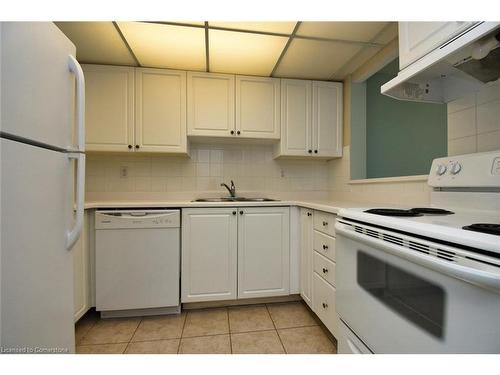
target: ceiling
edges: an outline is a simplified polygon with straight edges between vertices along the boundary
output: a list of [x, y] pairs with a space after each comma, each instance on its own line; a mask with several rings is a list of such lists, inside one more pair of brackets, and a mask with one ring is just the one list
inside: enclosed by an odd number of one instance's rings
[[341, 80], [373, 56], [397, 36], [397, 23], [393, 22], [223, 22], [181, 21], [175, 22], [56, 22], [57, 26], [73, 41], [77, 48], [77, 59], [83, 63], [105, 64], [161, 68], [278, 77], [329, 80]]

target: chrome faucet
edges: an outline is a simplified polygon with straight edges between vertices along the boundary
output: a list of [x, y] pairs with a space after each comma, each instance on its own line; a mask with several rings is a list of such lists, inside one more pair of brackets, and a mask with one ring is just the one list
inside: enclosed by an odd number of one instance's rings
[[233, 180], [231, 180], [230, 188], [227, 184], [223, 183], [222, 182], [220, 186], [224, 186], [229, 192], [232, 198], [236, 197], [236, 189]]

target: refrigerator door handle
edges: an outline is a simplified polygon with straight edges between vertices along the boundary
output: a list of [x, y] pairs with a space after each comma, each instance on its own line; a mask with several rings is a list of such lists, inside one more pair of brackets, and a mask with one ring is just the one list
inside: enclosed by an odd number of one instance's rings
[[83, 71], [80, 65], [74, 56], [69, 55], [68, 64], [69, 70], [75, 74], [76, 80], [76, 107], [77, 129], [77, 150], [84, 153], [85, 141], [85, 81]]
[[78, 239], [81, 233], [83, 227], [84, 205], [85, 174], [85, 154], [79, 153], [74, 153], [72, 154], [68, 154], [69, 159], [76, 160], [77, 175], [76, 188], [76, 216], [74, 224], [72, 229], [67, 233], [66, 246], [67, 250], [71, 250], [73, 246]]

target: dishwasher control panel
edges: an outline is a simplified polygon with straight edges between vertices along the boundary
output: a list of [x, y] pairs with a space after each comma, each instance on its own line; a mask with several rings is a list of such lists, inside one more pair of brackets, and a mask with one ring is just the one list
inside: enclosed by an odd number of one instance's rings
[[145, 228], [180, 228], [180, 210], [146, 209], [148, 210], [100, 210], [95, 213], [95, 229], [122, 229]]

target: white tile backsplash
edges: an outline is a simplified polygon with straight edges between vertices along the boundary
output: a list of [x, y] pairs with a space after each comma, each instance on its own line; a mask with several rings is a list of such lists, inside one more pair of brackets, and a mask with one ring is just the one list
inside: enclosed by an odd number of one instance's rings
[[453, 155], [500, 150], [500, 81], [491, 85], [485, 86], [481, 91], [456, 100], [452, 102], [448, 103], [448, 154]]
[[[261, 193], [265, 194], [289, 192], [321, 193], [326, 197], [329, 189], [329, 169], [326, 161], [318, 160], [272, 160], [272, 145], [208, 145], [196, 144], [191, 148], [192, 158], [186, 157], [139, 154], [89, 154], [87, 165], [87, 192], [98, 193], [152, 192], [156, 193], [191, 192], [193, 197], [208, 192], [215, 196], [222, 196], [228, 193], [219, 184], [234, 179], [238, 191]], [[120, 167], [128, 167], [128, 177], [120, 177]]]
[[448, 155], [457, 155], [473, 153], [477, 152], [477, 137], [475, 134], [474, 136], [466, 137], [455, 139], [448, 140]]
[[477, 133], [476, 126], [476, 112], [475, 107], [471, 107], [460, 111], [454, 112], [448, 115], [448, 140], [453, 139], [461, 138], [474, 135]]

